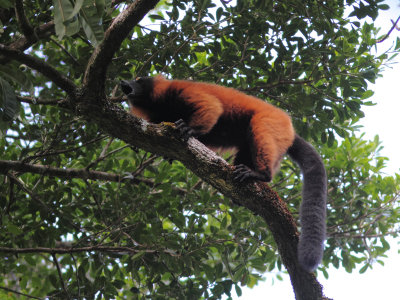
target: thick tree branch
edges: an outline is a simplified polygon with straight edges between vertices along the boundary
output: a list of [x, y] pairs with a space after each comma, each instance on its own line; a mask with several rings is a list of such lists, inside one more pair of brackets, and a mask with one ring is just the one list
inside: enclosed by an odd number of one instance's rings
[[155, 7], [159, 0], [138, 0], [134, 2], [125, 10], [116, 17], [105, 33], [104, 38], [100, 45], [95, 49], [88, 63], [83, 82], [87, 93], [97, 96], [101, 96], [103, 94], [107, 68], [110, 63], [113, 56], [119, 49], [121, 44], [135, 25], [137, 25], [148, 12]]
[[4, 45], [0, 44], [0, 54], [4, 56], [9, 59], [13, 59], [25, 64], [29, 67], [38, 71], [47, 77], [52, 81], [59, 87], [65, 91], [70, 96], [74, 97], [76, 92], [76, 87], [74, 83], [50, 65], [39, 59], [35, 57], [26, 54], [20, 51]]
[[[68, 179], [77, 178], [87, 180], [87, 179], [114, 182], [129, 182], [132, 184], [136, 184], [143, 183], [147, 185], [152, 187], [156, 187], [156, 184], [152, 180], [144, 178], [140, 178], [133, 175], [129, 176], [99, 171], [95, 171], [87, 169], [64, 169], [47, 166], [36, 164], [29, 164], [18, 161], [12, 161], [0, 160], [0, 174], [6, 174], [10, 171], [14, 171], [22, 173], [29, 173], [38, 174], [55, 177]], [[172, 189], [181, 194], [186, 194], [186, 190], [175, 187]]]
[[26, 164], [22, 162], [18, 161], [10, 161], [0, 160], [0, 173], [5, 174], [11, 170], [24, 173], [30, 173], [39, 174], [43, 175], [69, 179], [75, 178], [107, 181], [118, 182], [125, 181], [129, 180], [135, 183], [143, 182], [149, 184], [154, 184], [151, 180], [141, 179], [136, 178], [132, 179], [126, 178], [118, 174], [84, 169], [64, 169], [41, 165], [35, 164]]
[[101, 101], [82, 101], [79, 111], [89, 121], [94, 122], [107, 133], [112, 136], [121, 139], [127, 143], [153, 153], [179, 160], [190, 170], [217, 189], [221, 193], [231, 198], [233, 202], [247, 208], [257, 215], [263, 217], [272, 233], [277, 244], [283, 262], [289, 273], [297, 300], [311, 300], [322, 299], [322, 288], [316, 279], [314, 275], [303, 270], [297, 262], [297, 252], [298, 234], [296, 225], [286, 205], [268, 185], [261, 183], [238, 184], [232, 177], [233, 167], [194, 138], [190, 138], [187, 144], [183, 141], [171, 123], [162, 123], [161, 125], [151, 124], [143, 120], [130, 115], [118, 106], [109, 102]]

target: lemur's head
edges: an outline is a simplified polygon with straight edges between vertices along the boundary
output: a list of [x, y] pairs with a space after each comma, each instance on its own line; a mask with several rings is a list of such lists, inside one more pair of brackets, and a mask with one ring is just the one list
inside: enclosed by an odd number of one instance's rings
[[123, 92], [128, 98], [129, 102], [132, 102], [132, 104], [135, 104], [138, 100], [149, 97], [153, 89], [153, 78], [151, 77], [138, 77], [134, 80], [122, 80], [120, 83], [121, 88]]

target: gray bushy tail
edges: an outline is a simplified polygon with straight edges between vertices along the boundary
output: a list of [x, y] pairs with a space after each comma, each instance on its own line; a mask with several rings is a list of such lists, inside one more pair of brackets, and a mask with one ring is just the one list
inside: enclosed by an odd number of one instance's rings
[[303, 180], [302, 203], [300, 209], [300, 214], [301, 232], [298, 247], [298, 257], [300, 265], [306, 270], [311, 272], [315, 270], [321, 261], [323, 254], [326, 229], [326, 209], [327, 187], [327, 180], [325, 168], [321, 158], [312, 145], [308, 143], [300, 137], [296, 135], [293, 145], [288, 150], [289, 155], [299, 166], [303, 175]]

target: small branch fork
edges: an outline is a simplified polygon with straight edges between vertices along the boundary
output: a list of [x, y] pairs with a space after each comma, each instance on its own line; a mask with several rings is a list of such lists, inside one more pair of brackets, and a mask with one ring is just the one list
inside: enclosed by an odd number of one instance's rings
[[400, 16], [399, 16], [396, 21], [392, 21], [392, 26], [390, 30], [388, 32], [384, 37], [377, 41], [377, 43], [380, 43], [386, 40], [390, 35], [395, 28], [399, 31], [400, 29], [397, 25], [400, 20]]
[[130, 5], [116, 17], [110, 26], [106, 31], [102, 42], [94, 51], [87, 65], [83, 81], [84, 88], [88, 94], [95, 93], [93, 97], [103, 96], [107, 68], [111, 61], [114, 55], [119, 49], [122, 42], [126, 38], [133, 27], [137, 25], [140, 21], [149, 11], [155, 7], [159, 0], [137, 0]]

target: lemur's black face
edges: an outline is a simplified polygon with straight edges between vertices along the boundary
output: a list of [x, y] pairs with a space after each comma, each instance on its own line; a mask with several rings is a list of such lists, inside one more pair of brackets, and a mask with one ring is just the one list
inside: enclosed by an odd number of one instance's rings
[[151, 92], [153, 89], [153, 78], [151, 77], [139, 77], [135, 80], [128, 81], [123, 79], [120, 83], [121, 88], [123, 92], [123, 93], [127, 95], [129, 101], [133, 102], [133, 103], [140, 99], [147, 98], [150, 96]]

